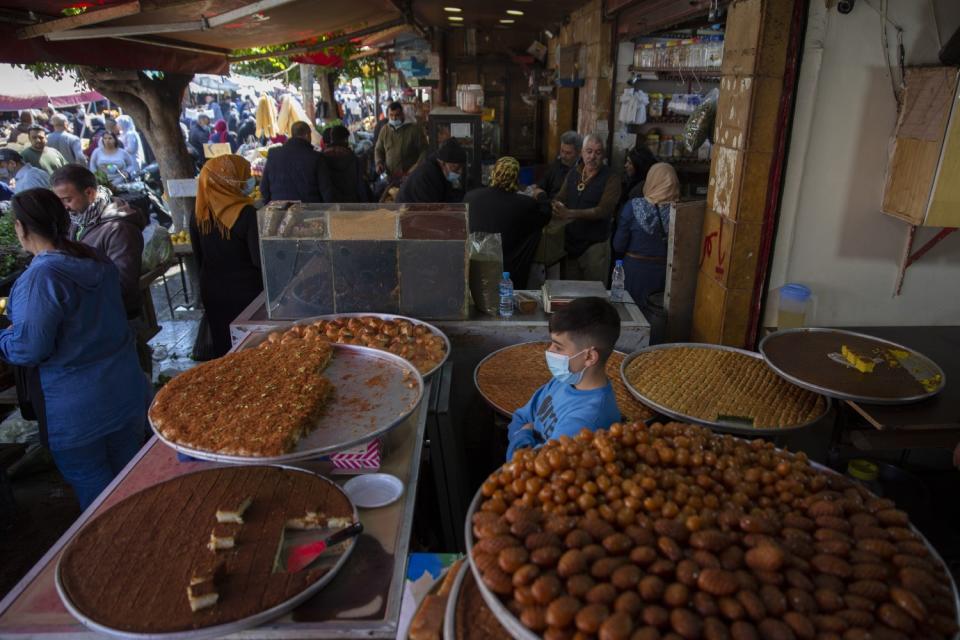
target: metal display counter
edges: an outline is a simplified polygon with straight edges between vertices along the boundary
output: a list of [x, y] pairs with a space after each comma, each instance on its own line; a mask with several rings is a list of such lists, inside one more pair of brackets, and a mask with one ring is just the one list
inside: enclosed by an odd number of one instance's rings
[[[431, 387], [441, 383], [441, 374], [426, 385], [424, 401], [404, 422], [387, 436], [382, 471], [397, 476], [406, 487], [401, 499], [387, 507], [359, 511], [364, 530], [345, 569], [318, 594], [288, 614], [256, 628], [229, 637], [257, 639], [291, 638], [395, 638], [397, 633], [420, 465], [429, 408], [426, 398], [435, 395]], [[217, 463], [197, 461], [179, 462], [175, 452], [153, 437], [100, 496], [0, 603], [0, 638], [90, 638], [101, 637], [85, 628], [67, 612], [57, 594], [54, 580], [56, 564], [65, 545], [96, 515], [129, 495], [163, 480], [196, 470], [217, 467]], [[341, 485], [349, 476], [330, 476], [330, 464], [322, 462], [301, 462], [292, 465], [323, 473]]]

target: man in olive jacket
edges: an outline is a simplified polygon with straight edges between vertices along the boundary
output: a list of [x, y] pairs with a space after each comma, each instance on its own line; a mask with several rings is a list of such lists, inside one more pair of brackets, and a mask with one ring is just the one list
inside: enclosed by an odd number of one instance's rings
[[378, 175], [385, 171], [391, 176], [401, 176], [407, 174], [426, 155], [428, 146], [426, 136], [420, 124], [405, 122], [403, 108], [399, 102], [393, 102], [388, 109], [388, 125], [383, 127], [376, 141], [375, 154]]

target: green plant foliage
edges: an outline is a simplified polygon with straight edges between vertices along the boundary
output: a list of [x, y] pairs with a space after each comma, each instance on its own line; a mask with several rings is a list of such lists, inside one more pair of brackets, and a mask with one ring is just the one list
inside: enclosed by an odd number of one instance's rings
[[28, 262], [29, 258], [22, 250], [15, 232], [12, 212], [8, 212], [0, 215], [0, 277], [5, 277]]
[[[38, 62], [36, 63], [24, 64], [14, 63], [12, 66], [24, 69], [30, 71], [38, 78], [52, 78], [56, 80], [61, 80], [70, 72], [77, 72], [78, 66], [76, 65], [44, 62]], [[79, 73], [76, 77], [79, 79]]]

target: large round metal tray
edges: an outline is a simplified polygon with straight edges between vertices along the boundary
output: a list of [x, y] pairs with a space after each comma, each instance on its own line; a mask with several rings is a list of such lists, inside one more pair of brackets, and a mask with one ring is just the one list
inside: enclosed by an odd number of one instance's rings
[[[530, 345], [543, 345], [545, 351], [550, 342], [536, 341], [531, 341], [505, 346], [491, 353], [482, 359], [475, 368], [473, 376], [474, 385], [486, 403], [497, 412], [507, 417], [511, 417], [518, 407], [512, 409], [504, 404], [502, 400], [494, 397], [480, 383], [479, 375], [481, 370], [499, 355], [511, 350]], [[627, 395], [632, 402], [640, 403], [623, 383], [618, 367], [612, 368], [613, 363], [608, 359], [607, 368], [607, 373], [616, 393], [619, 389], [623, 395]], [[640, 407], [645, 410], [646, 416], [628, 416], [633, 421], [642, 421], [653, 417], [653, 412], [647, 407]], [[538, 388], [550, 380], [549, 372], [544, 364], [545, 378], [531, 390], [530, 395]], [[610, 360], [616, 355], [626, 359], [627, 354], [616, 350]]]
[[[465, 522], [465, 531], [466, 553], [470, 567], [482, 596], [485, 602], [491, 609], [507, 632], [516, 640], [539, 640], [539, 636], [523, 625], [517, 617], [499, 600], [498, 596], [489, 590], [484, 583], [478, 568], [475, 563], [472, 551], [474, 544], [472, 518], [479, 506], [483, 496], [481, 487], [476, 493], [469, 506]], [[910, 528], [917, 534], [933, 556], [943, 568], [949, 580], [954, 599], [955, 614], [960, 624], [960, 595], [953, 577], [942, 558], [922, 533], [910, 522]], [[839, 475], [836, 471], [810, 460], [810, 465], [823, 472]], [[956, 633], [953, 640], [960, 640], [960, 633]]]
[[465, 577], [470, 569], [468, 563], [464, 562], [461, 566], [450, 593], [448, 599], [444, 617], [443, 634], [444, 640], [457, 640], [455, 619], [460, 593]]
[[434, 334], [442, 338], [445, 345], [445, 355], [441, 362], [428, 371], [421, 374], [425, 381], [428, 379], [446, 363], [449, 358], [451, 351], [451, 344], [447, 335], [435, 326], [427, 322], [407, 316], [378, 313], [342, 313], [340, 314], [331, 314], [316, 316], [297, 321], [289, 326], [300, 325], [308, 325], [318, 321], [368, 317], [375, 317], [384, 320], [406, 320], [416, 325], [420, 325], [426, 327]]
[[809, 421], [801, 424], [775, 428], [758, 428], [735, 423], [709, 420], [681, 413], [666, 406], [649, 399], [633, 387], [627, 378], [626, 371], [632, 361], [640, 355], [651, 351], [692, 347], [734, 352], [742, 354], [762, 361], [763, 357], [759, 353], [722, 345], [695, 343], [672, 343], [646, 347], [635, 352], [626, 357], [621, 366], [621, 377], [627, 389], [641, 402], [667, 416], [677, 420], [707, 426], [714, 431], [738, 435], [759, 436], [774, 436], [803, 429], [809, 427], [823, 419], [829, 412], [831, 407], [831, 401], [829, 397], [825, 398], [824, 412]]
[[[760, 343], [759, 350], [769, 366], [781, 376], [800, 387], [834, 398], [874, 404], [904, 404], [923, 400], [938, 394], [946, 384], [946, 376], [942, 369], [928, 357], [900, 344], [865, 334], [837, 329], [817, 328], [800, 328], [780, 331], [767, 336]], [[910, 355], [897, 367], [909, 377], [881, 363], [874, 373], [864, 374], [844, 364], [839, 353], [844, 342], [852, 340], [879, 349], [906, 351]], [[922, 391], [907, 389], [889, 376], [898, 374], [902, 378], [916, 380]], [[794, 341], [789, 358], [781, 353], [770, 353], [778, 343], [790, 344], [782, 341]], [[929, 390], [924, 389], [921, 380], [932, 379], [939, 375], [939, 385]]]
[[[195, 640], [218, 637], [238, 632], [258, 626], [288, 613], [317, 593], [332, 580], [347, 561], [356, 546], [356, 536], [345, 543], [347, 547], [330, 570], [319, 580], [288, 600], [276, 606], [249, 617], [214, 626], [170, 633], [137, 633], [114, 629], [99, 623], [79, 611], [69, 597], [62, 583], [60, 561], [58, 561], [55, 574], [56, 589], [66, 609], [84, 626], [94, 631], [116, 637], [144, 640]], [[312, 471], [283, 465], [263, 465], [278, 467], [315, 476], [327, 482], [339, 492], [349, 501], [349, 498], [336, 483], [321, 475]], [[355, 505], [351, 502], [354, 523], [359, 521], [359, 516]], [[208, 469], [193, 472], [184, 475], [208, 473], [215, 470]], [[133, 498], [138, 494], [133, 494], [117, 504], [121, 504], [125, 501]], [[60, 558], [64, 557], [65, 549]]]
[[[197, 449], [179, 444], [164, 437], [150, 420], [151, 427], [160, 440], [177, 451], [195, 458], [217, 462], [234, 463], [283, 463], [321, 457], [355, 447], [383, 435], [403, 422], [419, 405], [423, 396], [424, 382], [417, 369], [408, 361], [391, 353], [371, 348], [333, 343], [334, 355], [324, 374], [334, 386], [334, 396], [325, 407], [312, 430], [299, 441], [293, 451], [279, 456], [263, 457], [232, 455]], [[248, 337], [251, 347], [265, 339], [268, 333]], [[379, 376], [378, 384], [372, 385], [366, 382]], [[406, 386], [412, 380], [413, 388]]]
[[462, 640], [457, 634], [457, 612], [459, 608], [459, 601], [465, 584], [468, 579], [474, 579], [468, 562], [464, 562], [462, 565], [454, 583], [447, 604], [444, 620], [443, 636], [444, 640]]
[[474, 539], [473, 534], [472, 517], [479, 507], [482, 497], [482, 486], [476, 493], [466, 513], [465, 530], [466, 554], [472, 572], [484, 601], [500, 622], [504, 629], [516, 640], [538, 640], [539, 636], [523, 625], [517, 617], [499, 600], [498, 596], [489, 590], [483, 582], [480, 571], [476, 565], [473, 552]]

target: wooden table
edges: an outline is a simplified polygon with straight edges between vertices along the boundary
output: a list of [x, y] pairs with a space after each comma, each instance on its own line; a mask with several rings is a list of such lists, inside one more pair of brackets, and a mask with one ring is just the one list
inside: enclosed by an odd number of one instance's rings
[[[424, 388], [424, 400], [409, 418], [388, 434], [384, 445], [385, 457], [380, 470], [395, 475], [404, 483], [405, 491], [400, 500], [384, 508], [359, 511], [364, 530], [349, 561], [338, 575], [315, 596], [289, 614], [264, 625], [229, 637], [266, 639], [321, 638], [395, 638], [397, 633], [428, 408], [433, 385], [438, 383], [439, 374]], [[55, 589], [55, 569], [63, 548], [91, 518], [129, 495], [172, 477], [219, 465], [201, 461], [179, 462], [174, 451], [154, 437], [36, 565], [0, 603], [0, 638], [90, 638], [101, 637], [82, 626], [64, 608]], [[329, 471], [329, 464], [306, 462], [291, 465], [324, 473]], [[334, 480], [341, 484], [350, 476], [334, 476]]]
[[928, 448], [953, 448], [960, 440], [960, 391], [950, 385], [960, 385], [960, 327], [950, 326], [928, 327], [871, 327], [850, 329], [858, 332], [899, 343], [923, 354], [935, 361], [944, 371], [947, 386], [937, 395], [924, 401], [901, 405], [882, 405], [847, 401], [843, 403], [875, 429], [851, 433], [851, 440], [859, 448], [866, 450]]

